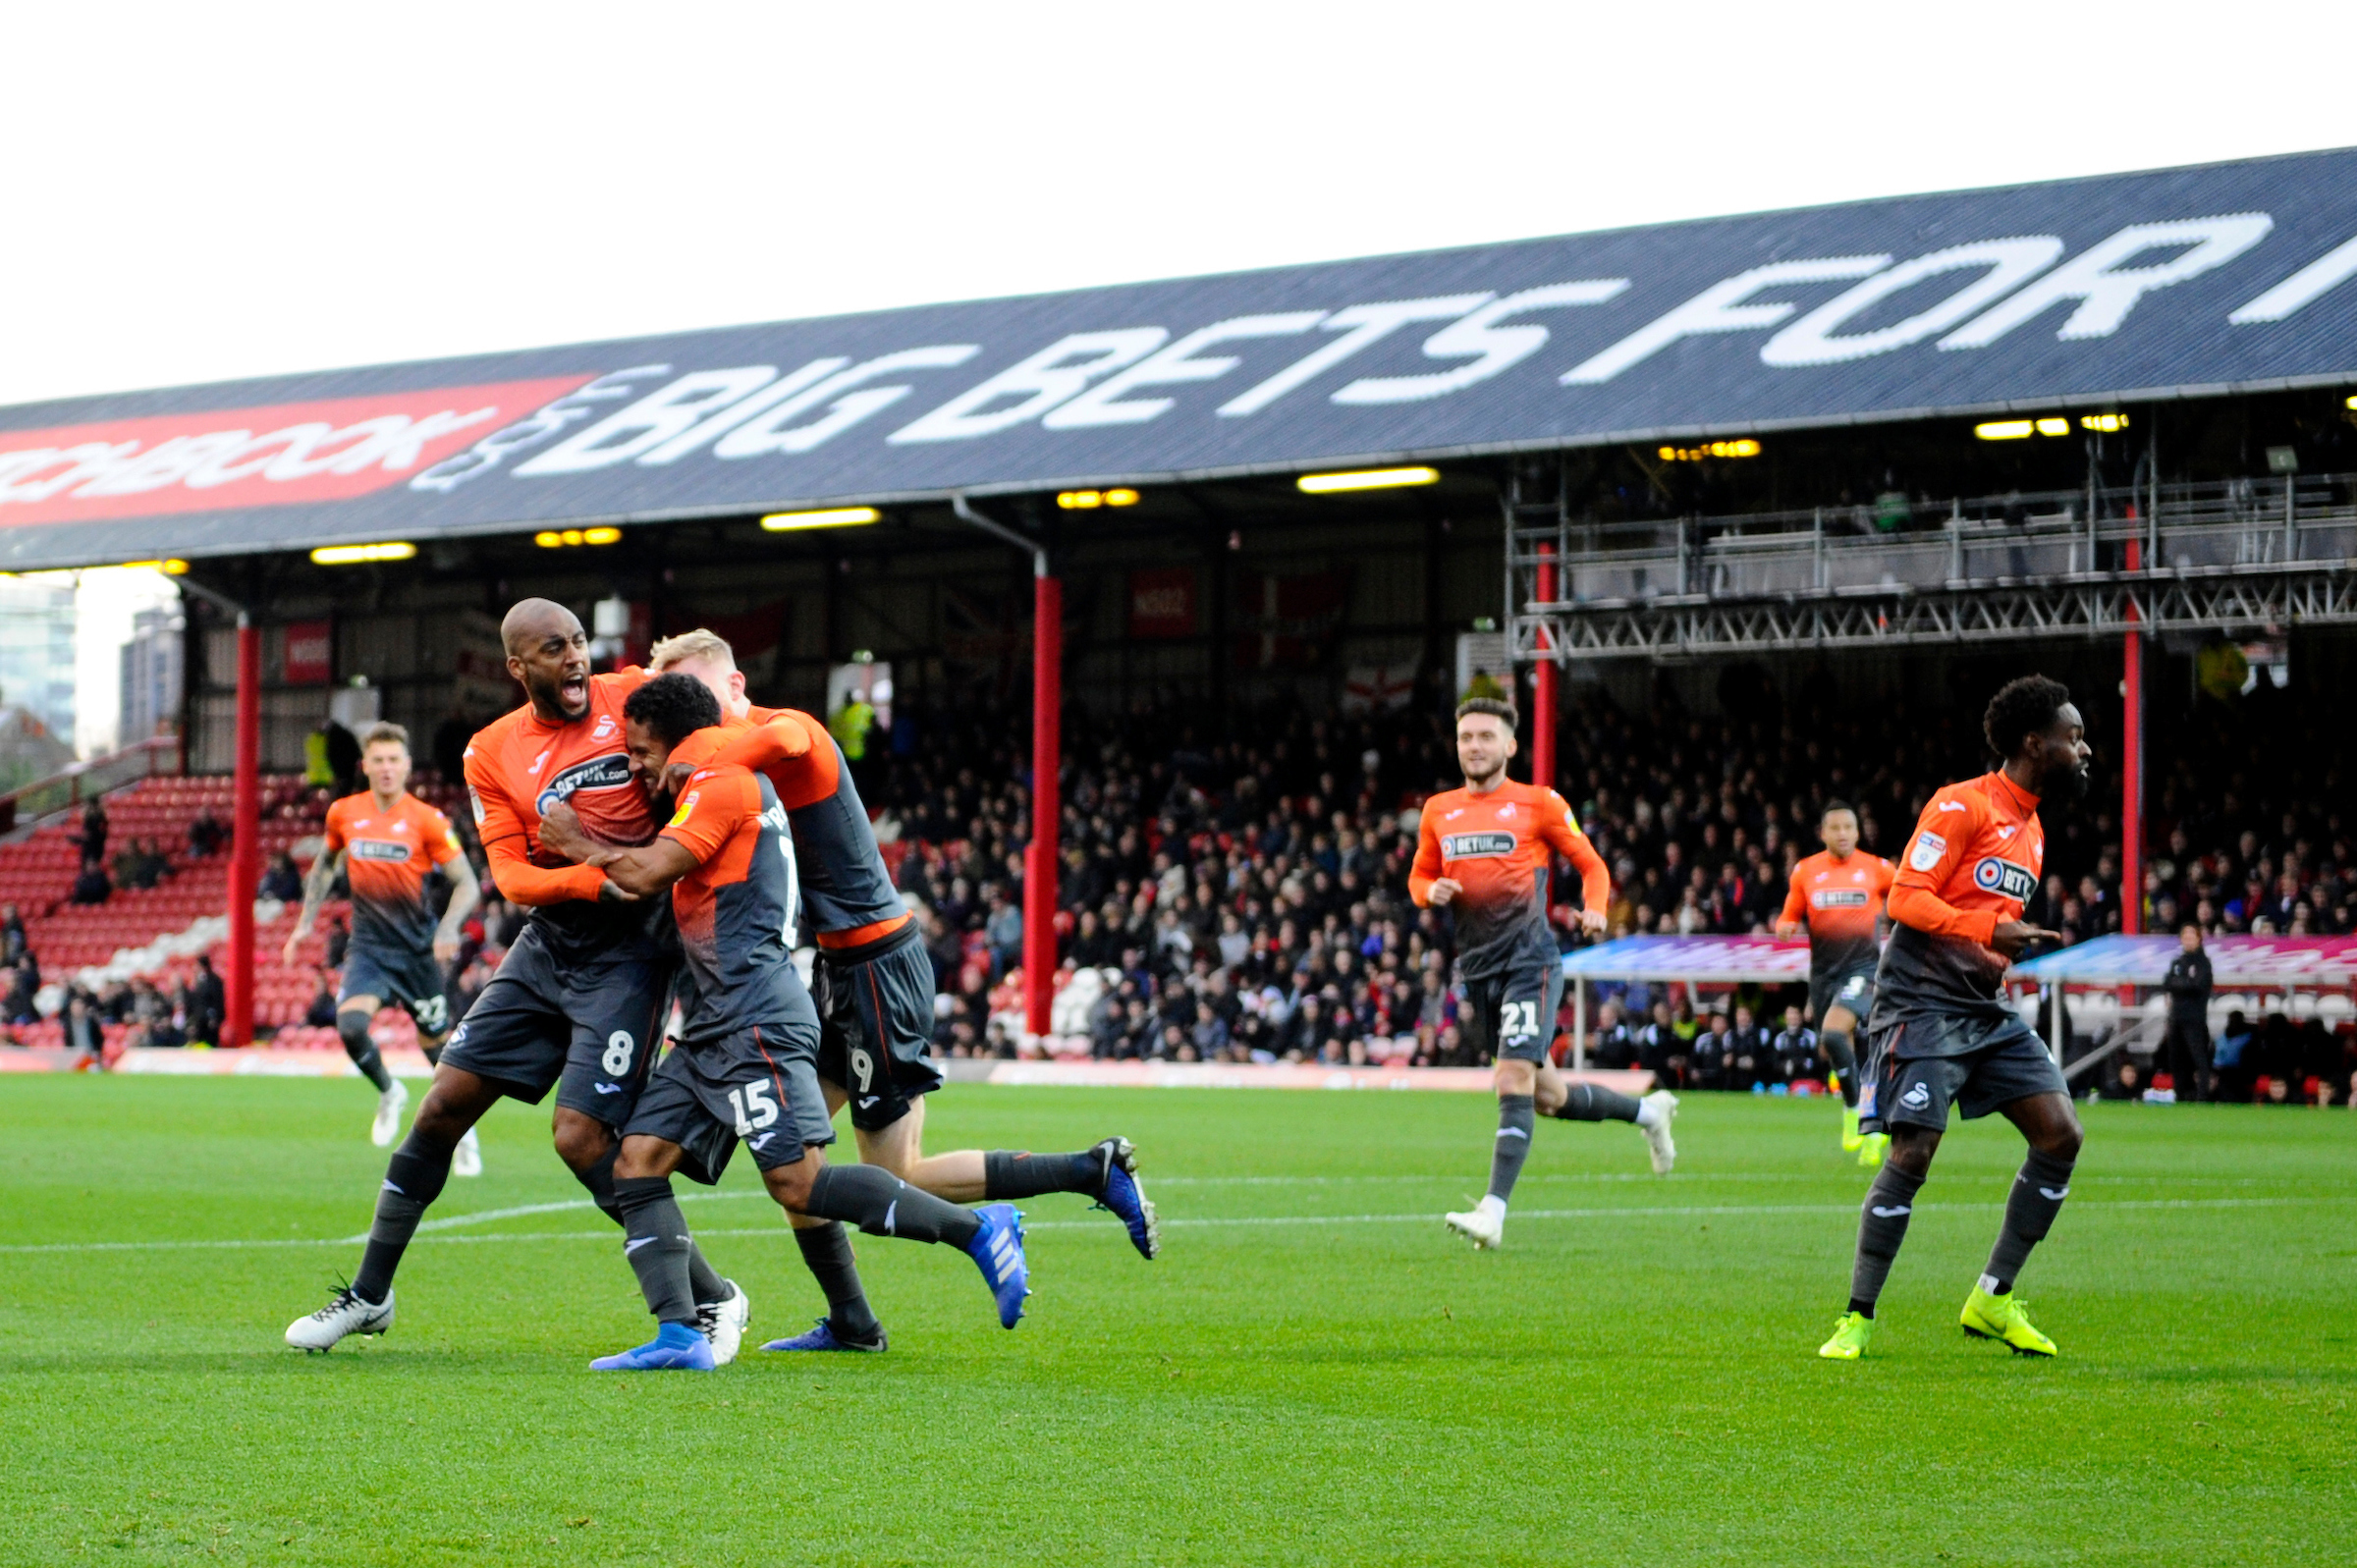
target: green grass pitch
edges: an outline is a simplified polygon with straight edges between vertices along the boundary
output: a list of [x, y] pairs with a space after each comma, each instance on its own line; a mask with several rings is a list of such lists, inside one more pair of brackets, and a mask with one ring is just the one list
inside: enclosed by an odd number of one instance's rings
[[[760, 1356], [751, 1344], [807, 1325], [818, 1297], [745, 1162], [685, 1212], [756, 1309], [744, 1358], [717, 1375], [591, 1375], [587, 1360], [645, 1338], [648, 1325], [610, 1225], [580, 1206], [440, 1226], [411, 1252], [392, 1334], [312, 1358], [283, 1348], [280, 1331], [355, 1264], [362, 1231], [385, 1158], [364, 1140], [371, 1100], [356, 1081], [12, 1078], [0, 1098], [0, 1563], [439, 1564], [1537, 1564], [2288, 1563], [2344, 1560], [2357, 1534], [2357, 1119], [2338, 1111], [2098, 1107], [2070, 1205], [2021, 1285], [2064, 1355], [2035, 1363], [1960, 1335], [1954, 1316], [1991, 1240], [2020, 1144], [1997, 1121], [1951, 1134], [1885, 1301], [1875, 1357], [1846, 1367], [1813, 1357], [1842, 1303], [1862, 1174], [1837, 1154], [1827, 1103], [1689, 1096], [1674, 1177], [1653, 1179], [1633, 1129], [1543, 1123], [1502, 1253], [1471, 1254], [1438, 1220], [1480, 1191], [1494, 1112], [1473, 1095], [947, 1089], [934, 1102], [929, 1144], [1074, 1148], [1117, 1129], [1136, 1138], [1167, 1229], [1164, 1261], [1138, 1261], [1109, 1217], [1069, 1197], [1031, 1202], [1032, 1316], [1002, 1332], [973, 1266], [950, 1250], [863, 1239], [860, 1260], [894, 1345], [882, 1358]], [[547, 1143], [545, 1112], [505, 1106], [485, 1124], [486, 1176], [450, 1186], [437, 1217], [576, 1202]]]

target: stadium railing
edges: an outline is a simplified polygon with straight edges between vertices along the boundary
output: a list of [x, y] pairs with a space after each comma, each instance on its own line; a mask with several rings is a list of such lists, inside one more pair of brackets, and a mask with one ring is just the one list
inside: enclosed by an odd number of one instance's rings
[[[1589, 606], [1679, 596], [1738, 598], [1909, 587], [1938, 588], [1993, 581], [2054, 580], [2121, 569], [2124, 544], [2140, 540], [2145, 571], [2170, 571], [2335, 564], [2357, 555], [2357, 474], [2292, 474], [2177, 484], [2026, 492], [1927, 502], [1891, 500], [1848, 507], [1609, 523], [1566, 522], [1561, 527], [1562, 604]], [[1525, 548], [1541, 531], [1519, 530], [1516, 564], [1534, 566], [1539, 558]]]
[[181, 773], [180, 739], [173, 735], [152, 738], [101, 757], [75, 764], [62, 771], [0, 795], [0, 835], [15, 830], [20, 823], [31, 823], [148, 777]]

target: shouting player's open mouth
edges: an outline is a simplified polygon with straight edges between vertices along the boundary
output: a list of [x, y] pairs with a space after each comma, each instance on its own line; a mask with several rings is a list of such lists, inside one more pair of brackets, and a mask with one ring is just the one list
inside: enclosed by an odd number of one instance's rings
[[557, 691], [559, 702], [566, 713], [576, 717], [586, 712], [589, 704], [589, 688], [587, 672], [576, 674], [568, 672], [558, 684]]

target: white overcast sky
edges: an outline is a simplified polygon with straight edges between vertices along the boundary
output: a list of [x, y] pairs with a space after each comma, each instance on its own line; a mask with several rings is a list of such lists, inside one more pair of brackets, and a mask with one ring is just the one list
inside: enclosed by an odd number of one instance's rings
[[2357, 143], [2357, 4], [2256, 0], [2047, 6], [1442, 4], [934, 5], [516, 4], [217, 5], [11, 6], [0, 28], [0, 403], [1352, 256], [1906, 192], [2001, 184]]

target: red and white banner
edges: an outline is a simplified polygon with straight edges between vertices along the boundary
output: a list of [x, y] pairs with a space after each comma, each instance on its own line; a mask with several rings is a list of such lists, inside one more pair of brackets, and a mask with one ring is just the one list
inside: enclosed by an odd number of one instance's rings
[[1128, 635], [1134, 639], [1183, 638], [1194, 635], [1198, 625], [1196, 572], [1192, 567], [1136, 569], [1128, 573]]
[[590, 376], [564, 376], [185, 413], [0, 433], [0, 526], [94, 520], [350, 499], [400, 484], [415, 471], [463, 450], [488, 433], [589, 382]]

